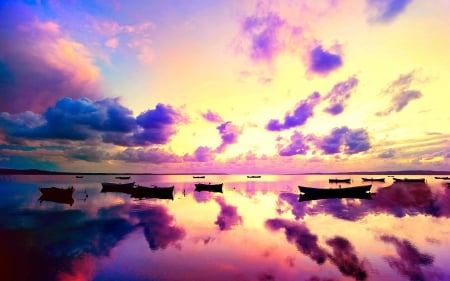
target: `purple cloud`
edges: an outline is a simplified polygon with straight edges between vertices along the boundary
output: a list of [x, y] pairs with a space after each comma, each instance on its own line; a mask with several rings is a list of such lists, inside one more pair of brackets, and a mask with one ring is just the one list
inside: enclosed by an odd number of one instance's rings
[[353, 277], [357, 280], [363, 280], [367, 279], [367, 273], [362, 262], [358, 258], [355, 253], [353, 247], [348, 240], [342, 237], [337, 236], [325, 242], [333, 249], [333, 253], [328, 255], [330, 259], [344, 275]]
[[366, 0], [366, 2], [369, 12], [372, 14], [369, 20], [375, 22], [385, 23], [390, 22], [401, 13], [405, 10], [408, 5], [413, 1], [411, 0]]
[[215, 155], [214, 150], [206, 146], [200, 146], [194, 151], [193, 155], [189, 155], [187, 154], [183, 157], [184, 161], [201, 162], [207, 162], [211, 161], [215, 159]]
[[307, 136], [306, 137], [300, 132], [295, 131], [293, 135], [291, 137], [291, 143], [290, 143], [286, 146], [280, 148], [279, 153], [280, 156], [282, 156], [305, 155], [308, 151], [310, 147], [305, 142], [311, 138]]
[[237, 142], [238, 138], [238, 137], [241, 133], [241, 129], [237, 126], [233, 125], [231, 121], [228, 121], [218, 126], [217, 128], [221, 136], [222, 142], [216, 149], [215, 151], [219, 153], [222, 153], [226, 148], [229, 145]]
[[218, 113], [214, 112], [210, 110], [209, 110], [205, 113], [203, 113], [201, 114], [204, 119], [210, 122], [215, 123], [222, 123], [223, 121], [223, 120]]
[[318, 92], [314, 92], [306, 99], [301, 101], [297, 104], [293, 114], [286, 113], [283, 123], [276, 119], [271, 119], [267, 125], [266, 124], [266, 129], [270, 131], [279, 131], [292, 128], [294, 127], [301, 126], [306, 123], [309, 118], [313, 116], [313, 112], [314, 108], [320, 101], [320, 95]]
[[410, 101], [421, 98], [422, 94], [420, 91], [411, 89], [411, 84], [416, 81], [416, 72], [412, 70], [412, 72], [405, 74], [400, 75], [397, 79], [390, 84], [382, 93], [383, 95], [391, 97], [391, 104], [389, 108], [383, 111], [377, 112], [376, 115], [381, 116], [388, 115], [393, 112], [400, 112], [408, 105]]
[[366, 151], [371, 148], [369, 137], [367, 131], [363, 129], [358, 129], [352, 130], [344, 126], [344, 127], [337, 128], [333, 129], [330, 135], [322, 138], [317, 137], [314, 141], [317, 147], [318, 147], [326, 154], [334, 154], [342, 152], [346, 154], [355, 154], [361, 152]]
[[378, 158], [391, 158], [395, 157], [395, 150], [393, 149], [389, 149], [383, 152], [378, 155]]
[[186, 120], [170, 106], [158, 104], [154, 110], [149, 110], [141, 114], [135, 119], [132, 115], [132, 111], [120, 105], [118, 99], [106, 99], [98, 101], [92, 101], [86, 98], [75, 100], [65, 98], [60, 100], [52, 107], [48, 108], [46, 112], [41, 116], [31, 113], [22, 113], [13, 115], [8, 113], [0, 113], [0, 126], [9, 138], [28, 139], [49, 139], [79, 141], [90, 140], [101, 140], [106, 143], [111, 143], [123, 146], [131, 146], [157, 144], [162, 144], [168, 142], [171, 136], [176, 133], [175, 125]]
[[41, 113], [56, 101], [67, 96], [77, 99], [85, 97], [96, 98], [100, 96], [98, 79], [99, 75], [99, 69], [95, 64], [89, 51], [80, 43], [67, 36], [57, 23], [49, 21], [40, 21], [28, 6], [20, 3], [5, 2], [0, 10], [0, 27], [1, 31], [0, 36], [0, 52], [3, 56], [0, 60], [0, 91], [2, 95], [2, 103], [0, 103], [0, 111], [6, 111], [12, 113], [16, 113], [28, 110]]
[[325, 76], [342, 66], [343, 62], [340, 54], [335, 54], [330, 52], [323, 49], [321, 45], [318, 46], [311, 50], [309, 57], [309, 66], [308, 71], [317, 74]]
[[268, 13], [265, 15], [260, 16], [258, 15], [246, 17], [241, 23], [241, 35], [244, 39], [240, 47], [244, 49], [243, 51], [255, 62], [272, 62], [275, 56], [285, 48], [285, 44], [281, 36], [281, 32], [285, 22], [278, 14], [272, 13]]
[[337, 83], [329, 93], [322, 100], [329, 100], [330, 104], [324, 111], [329, 113], [333, 115], [337, 115], [343, 112], [345, 105], [346, 100], [350, 98], [353, 91], [358, 84], [359, 80], [354, 76], [352, 76], [345, 81]]
[[325, 250], [318, 246], [318, 237], [310, 232], [306, 225], [294, 222], [289, 221], [284, 219], [270, 219], [265, 222], [266, 227], [273, 231], [276, 231], [280, 229], [284, 229], [285, 231], [286, 239], [290, 242], [295, 244], [298, 250], [308, 256], [319, 264], [323, 264], [327, 258], [327, 254]]
[[237, 211], [237, 207], [230, 205], [226, 204], [225, 200], [221, 197], [220, 197], [215, 200], [220, 205], [221, 209], [221, 210], [215, 222], [215, 224], [219, 226], [220, 230], [230, 230], [233, 226], [237, 225], [242, 224], [242, 217], [238, 215]]
[[136, 148], [128, 148], [123, 151], [116, 154], [114, 159], [121, 160], [127, 162], [145, 162], [158, 164], [165, 163], [177, 163], [182, 161], [181, 157], [178, 156], [172, 153], [167, 152], [160, 148], [152, 148], [146, 149], [140, 148], [134, 149]]
[[401, 240], [393, 236], [385, 235], [381, 236], [381, 240], [387, 243], [392, 243], [395, 247], [399, 258], [389, 256], [385, 258], [387, 261], [390, 267], [396, 269], [400, 274], [405, 276], [412, 280], [429, 280], [433, 279], [426, 275], [422, 267], [429, 267], [433, 264], [434, 260], [433, 256], [426, 254], [422, 253], [407, 240]]

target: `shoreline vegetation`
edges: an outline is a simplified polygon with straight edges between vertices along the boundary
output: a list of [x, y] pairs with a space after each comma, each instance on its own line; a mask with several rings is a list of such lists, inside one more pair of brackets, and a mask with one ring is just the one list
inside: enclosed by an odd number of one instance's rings
[[[122, 173], [115, 173], [93, 172], [66, 172], [52, 171], [36, 169], [14, 169], [0, 168], [0, 174], [3, 175], [228, 175], [228, 173], [197, 173], [199, 172], [191, 173], [130, 173], [126, 172]], [[450, 175], [450, 171], [417, 170], [400, 170], [396, 171], [374, 171], [370, 172], [366, 171], [358, 172], [332, 172], [326, 173], [322, 172], [308, 173], [278, 173], [273, 175]]]

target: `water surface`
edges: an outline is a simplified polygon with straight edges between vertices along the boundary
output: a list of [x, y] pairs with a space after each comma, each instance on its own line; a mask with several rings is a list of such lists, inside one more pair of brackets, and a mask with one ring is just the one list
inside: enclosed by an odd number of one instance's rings
[[[124, 193], [102, 193], [100, 183], [106, 181], [120, 181], [110, 175], [98, 176], [87, 175], [82, 178], [71, 176], [2, 176], [0, 180], [0, 272], [1, 280], [257, 280], [450, 280], [448, 265], [450, 258], [450, 191], [445, 181], [419, 175], [407, 177], [426, 177], [426, 183], [393, 183], [392, 177], [385, 176], [386, 182], [373, 182], [371, 199], [330, 199], [301, 201], [297, 185], [314, 186], [338, 186], [327, 182], [333, 175], [264, 175], [260, 178], [249, 179], [244, 175], [207, 175], [205, 179], [193, 179], [191, 175], [165, 175], [131, 176], [130, 180], [142, 185], [175, 186], [174, 199], [134, 199]], [[73, 204], [39, 200], [38, 186], [67, 187], [74, 185]], [[194, 191], [194, 182], [224, 183], [223, 193]], [[352, 183], [343, 186], [362, 185], [361, 176], [351, 175]]]

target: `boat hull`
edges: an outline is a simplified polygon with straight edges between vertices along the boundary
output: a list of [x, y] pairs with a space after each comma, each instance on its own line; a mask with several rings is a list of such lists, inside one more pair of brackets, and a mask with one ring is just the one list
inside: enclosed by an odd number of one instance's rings
[[329, 182], [332, 183], [350, 183], [351, 181], [351, 179], [349, 178], [347, 179], [329, 179]]
[[223, 192], [222, 190], [223, 184], [206, 184], [198, 183], [196, 184], [195, 185], [195, 191], [199, 192], [202, 191], [218, 192], [222, 193]]
[[174, 186], [166, 187], [162, 187], [154, 186], [154, 187], [136, 186], [131, 193], [131, 197], [140, 199], [147, 198], [165, 199], [169, 199], [173, 200], [173, 194]]
[[49, 201], [59, 203], [72, 205], [74, 202], [74, 200], [72, 196], [75, 190], [73, 187], [67, 188], [66, 189], [54, 187], [50, 187], [44, 188], [45, 187], [40, 187], [39, 189], [42, 195], [39, 199], [40, 202], [45, 201]]
[[392, 179], [396, 182], [425, 182], [425, 178], [394, 178]]
[[104, 182], [100, 184], [102, 184], [102, 188], [101, 192], [119, 192], [131, 194], [134, 188], [135, 182], [123, 183], [116, 183]]
[[381, 182], [385, 182], [385, 178], [364, 178], [363, 176], [362, 181], [370, 181], [374, 182], [372, 181]]

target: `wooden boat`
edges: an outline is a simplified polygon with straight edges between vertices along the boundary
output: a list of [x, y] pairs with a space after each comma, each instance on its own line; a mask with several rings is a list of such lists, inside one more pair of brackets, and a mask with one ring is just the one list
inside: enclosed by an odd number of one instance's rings
[[248, 175], [247, 178], [261, 178], [261, 176], [259, 175]]
[[349, 178], [341, 179], [335, 178], [333, 179], [329, 179], [329, 182], [332, 183], [350, 183], [351, 181], [351, 179]]
[[425, 178], [395, 178], [394, 176], [393, 180], [396, 182], [425, 182]]
[[173, 200], [173, 194], [174, 186], [164, 187], [154, 186], [150, 187], [142, 186], [137, 186], [132, 190], [131, 195], [131, 197], [134, 198], [140, 198], [138, 199], [147, 198], [169, 199]]
[[123, 183], [116, 183], [106, 182], [102, 182], [102, 188], [101, 192], [118, 192], [127, 193], [131, 194], [134, 188], [135, 182]]
[[381, 182], [385, 182], [385, 178], [368, 178], [362, 177], [362, 181], [374, 181]]
[[436, 176], [435, 179], [439, 179], [448, 180], [450, 179], [450, 177], [447, 176], [443, 177]]
[[72, 196], [75, 190], [73, 186], [68, 188], [48, 187], [39, 187], [39, 189], [42, 194], [40, 198], [38, 199], [41, 203], [44, 201], [49, 201], [59, 203], [72, 205], [74, 202], [74, 200]]
[[195, 191], [199, 192], [202, 191], [218, 192], [222, 193], [222, 189], [223, 183], [217, 184], [212, 184], [196, 183], [195, 186]]
[[205, 176], [193, 176], [193, 178], [205, 178]]
[[126, 179], [130, 179], [130, 176], [118, 176], [114, 178], [119, 179], [125, 180]]
[[354, 198], [359, 196], [363, 196], [367, 193], [369, 193], [372, 185], [364, 185], [362, 186], [357, 186], [337, 188], [320, 188], [300, 186], [298, 187], [301, 194], [300, 196], [304, 195], [309, 196], [327, 198]]

